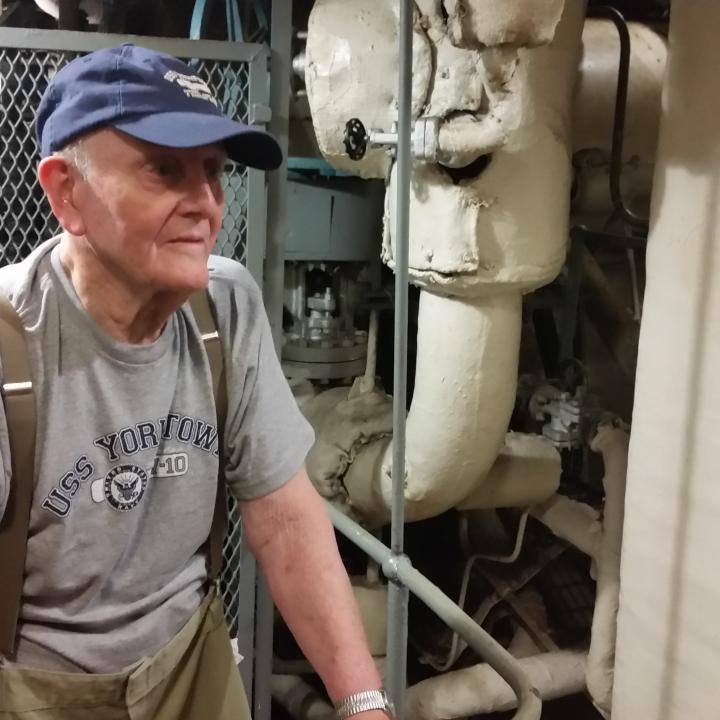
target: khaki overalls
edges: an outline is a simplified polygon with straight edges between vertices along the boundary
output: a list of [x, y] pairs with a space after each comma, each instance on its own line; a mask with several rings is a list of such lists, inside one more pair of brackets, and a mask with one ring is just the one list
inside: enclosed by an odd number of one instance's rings
[[178, 634], [154, 656], [140, 661], [120, 672], [112, 674], [90, 674], [54, 672], [30, 669], [0, 668], [0, 720], [250, 720], [250, 714], [241, 678], [235, 662], [221, 602], [213, 591]]

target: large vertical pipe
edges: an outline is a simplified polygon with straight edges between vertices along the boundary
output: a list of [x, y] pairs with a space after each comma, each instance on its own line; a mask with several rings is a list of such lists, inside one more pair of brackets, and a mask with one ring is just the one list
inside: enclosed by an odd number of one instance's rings
[[[404, 554], [406, 416], [408, 295], [409, 213], [410, 176], [412, 163], [411, 148], [412, 48], [413, 0], [400, 0], [399, 27], [399, 66], [397, 172], [397, 202], [395, 240], [396, 245], [394, 354], [393, 423], [392, 511], [391, 518], [391, 551], [397, 556]], [[404, 705], [407, 657], [408, 589], [399, 583], [392, 582], [389, 589], [387, 654], [388, 660], [387, 688], [399, 719], [404, 718]]]
[[720, 362], [720, 253], [716, 251], [720, 230], [720, 47], [720, 4], [715, 0], [674, 0], [671, 15], [668, 67], [663, 94], [663, 111], [652, 201], [651, 226], [647, 255], [647, 285], [641, 330], [626, 501], [612, 720], [710, 720], [718, 717], [718, 669], [720, 665], [720, 576], [716, 570], [720, 547], [720, 452], [720, 384], [716, 378]]

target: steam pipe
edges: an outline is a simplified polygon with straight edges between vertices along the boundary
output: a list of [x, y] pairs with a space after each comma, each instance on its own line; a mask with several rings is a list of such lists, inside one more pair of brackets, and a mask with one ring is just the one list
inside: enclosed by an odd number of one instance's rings
[[563, 495], [556, 495], [545, 502], [531, 508], [530, 513], [533, 517], [541, 522], [558, 537], [568, 542], [585, 554], [593, 559], [598, 558], [602, 532], [602, 525], [599, 512], [587, 504], [573, 500]]
[[[507, 684], [486, 664], [480, 664], [424, 680], [411, 687], [408, 692], [408, 711], [413, 720], [446, 720], [450, 718], [462, 718], [510, 710], [516, 706], [516, 699]], [[556, 651], [519, 659], [518, 664], [532, 680], [543, 700], [550, 700], [584, 691], [586, 657], [584, 653], [575, 651]]]
[[720, 428], [718, 369], [720, 361], [720, 247], [720, 123], [720, 45], [716, 34], [720, 23], [720, 4], [713, 0], [680, 0], [672, 4], [669, 29], [669, 45], [651, 209], [650, 235], [647, 250], [647, 276], [638, 358], [622, 546], [621, 585], [612, 709], [613, 720], [713, 718], [718, 716], [718, 666], [720, 662], [719, 578], [715, 569], [720, 547], [720, 526], [716, 521], [720, 507], [718, 436]]
[[620, 562], [623, 531], [625, 494], [629, 439], [628, 434], [623, 430], [603, 425], [591, 443], [591, 450], [602, 454], [605, 469], [603, 481], [605, 492], [605, 504], [603, 516], [603, 530], [597, 559], [597, 590], [593, 617], [591, 641], [588, 656], [586, 680], [588, 690], [596, 706], [604, 717], [609, 718], [611, 710], [616, 640], [616, 632], [620, 585]]
[[272, 675], [272, 696], [274, 700], [284, 707], [295, 720], [334, 720], [337, 716], [333, 707], [313, 688], [300, 677], [293, 675], [282, 675]]
[[610, 718], [614, 674], [617, 617], [619, 602], [620, 574], [620, 558], [623, 530], [625, 493], [629, 437], [624, 430], [605, 425], [600, 427], [591, 444], [591, 450], [602, 454], [605, 470], [603, 480], [605, 503], [601, 523], [598, 511], [593, 508], [560, 495], [531, 509], [531, 514], [560, 537], [568, 541], [593, 559], [597, 574], [597, 588], [590, 646], [587, 659], [586, 684], [595, 705], [603, 717]]

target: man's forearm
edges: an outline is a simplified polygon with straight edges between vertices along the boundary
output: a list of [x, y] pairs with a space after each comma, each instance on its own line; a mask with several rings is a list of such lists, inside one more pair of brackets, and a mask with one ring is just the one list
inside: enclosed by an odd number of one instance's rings
[[381, 680], [368, 650], [364, 629], [348, 578], [338, 553], [333, 530], [323, 502], [314, 489], [303, 470], [285, 486], [267, 498], [243, 504], [244, 531], [267, 580], [274, 600], [302, 650], [322, 679], [332, 700], [336, 701], [352, 693], [380, 687]]

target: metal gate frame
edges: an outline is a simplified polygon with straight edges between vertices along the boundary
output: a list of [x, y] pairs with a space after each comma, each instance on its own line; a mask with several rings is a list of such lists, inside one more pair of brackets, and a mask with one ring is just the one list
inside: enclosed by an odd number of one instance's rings
[[[270, 119], [269, 49], [265, 45], [205, 40], [196, 40], [53, 30], [0, 27], [0, 49], [56, 52], [61, 53], [86, 53], [128, 42], [164, 52], [177, 57], [210, 61], [247, 64], [248, 70], [248, 93], [245, 101], [246, 115], [243, 120], [251, 125], [263, 127]], [[253, 687], [256, 640], [263, 644], [268, 640], [256, 638], [256, 586], [257, 572], [255, 559], [241, 540], [241, 530], [235, 515], [226, 540], [224, 551], [226, 562], [224, 577], [231, 575], [227, 585], [237, 585], [237, 593], [230, 599], [237, 604], [237, 614], [231, 619], [237, 628], [239, 651], [244, 659], [239, 665], [248, 696], [253, 698]], [[245, 184], [246, 202], [235, 202], [236, 206], [245, 206], [247, 210], [244, 216], [229, 201], [227, 211], [233, 213], [233, 220], [245, 220], [244, 264], [262, 289], [267, 227], [267, 192], [265, 172], [248, 168], [244, 172], [247, 179]], [[226, 596], [226, 616], [228, 607]], [[238, 579], [241, 572], [242, 582]]]

